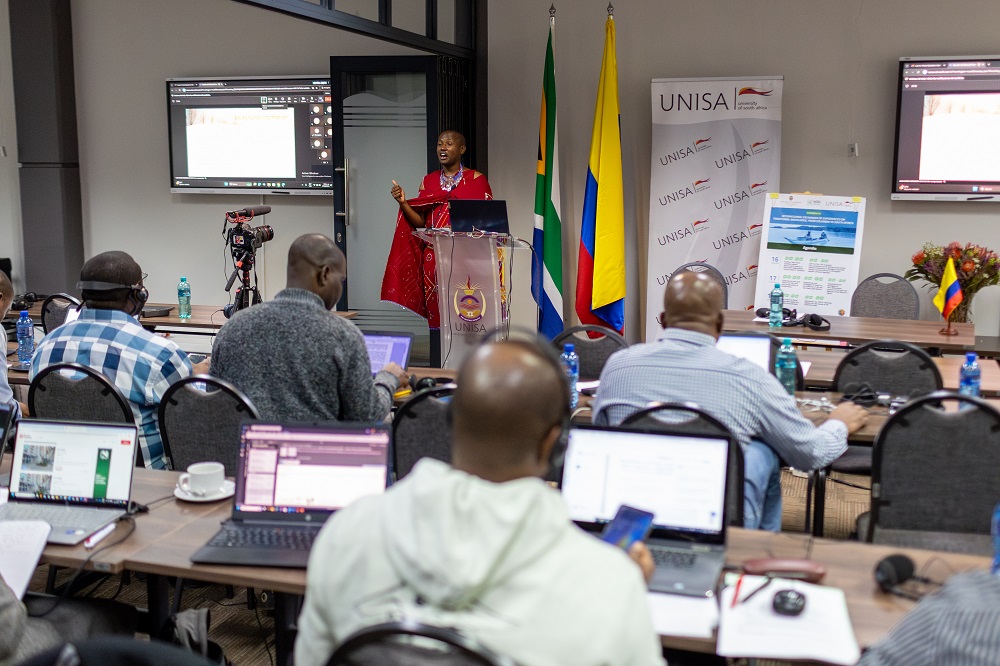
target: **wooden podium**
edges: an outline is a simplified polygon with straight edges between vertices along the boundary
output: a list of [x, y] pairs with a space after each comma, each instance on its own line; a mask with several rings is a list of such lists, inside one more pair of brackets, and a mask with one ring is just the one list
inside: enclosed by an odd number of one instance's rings
[[436, 271], [441, 332], [440, 339], [442, 368], [458, 368], [467, 356], [480, 342], [485, 334], [499, 332], [498, 339], [504, 339], [509, 320], [509, 301], [511, 285], [510, 267], [513, 249], [530, 247], [527, 243], [505, 234], [483, 232], [467, 233], [454, 233], [447, 229], [418, 229], [413, 232], [417, 237], [433, 246], [436, 257]]

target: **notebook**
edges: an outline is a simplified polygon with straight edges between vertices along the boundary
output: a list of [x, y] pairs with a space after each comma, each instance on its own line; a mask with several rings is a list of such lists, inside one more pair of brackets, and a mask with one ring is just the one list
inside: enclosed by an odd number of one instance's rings
[[8, 502], [0, 507], [0, 520], [42, 520], [52, 526], [47, 542], [72, 545], [81, 542], [93, 533], [124, 515], [128, 509], [133, 471], [135, 467], [138, 433], [135, 425], [109, 424], [23, 419], [18, 422], [14, 442]]
[[455, 233], [471, 233], [482, 232], [510, 234], [505, 200], [481, 199], [453, 199], [449, 201], [451, 229]]
[[314, 539], [328, 516], [359, 498], [384, 492], [387, 485], [391, 424], [370, 425], [333, 422], [318, 424], [290, 424], [247, 422], [242, 427], [234, 506], [231, 518], [213, 538], [190, 558], [195, 563], [229, 564], [305, 568]]
[[730, 440], [724, 437], [628, 431], [590, 426], [571, 428], [561, 484], [562, 493], [568, 507], [570, 518], [589, 531], [596, 531], [613, 519], [622, 503], [654, 513], [653, 528], [646, 542], [656, 562], [656, 571], [649, 587], [651, 591], [696, 596], [712, 596], [725, 559], [725, 497]]
[[364, 332], [363, 334], [371, 364], [372, 376], [376, 374], [390, 362], [394, 362], [404, 369], [408, 367], [408, 364], [413, 337], [412, 333], [400, 332]]
[[770, 335], [727, 333], [719, 336], [715, 347], [719, 350], [737, 357], [746, 359], [773, 374], [774, 370], [774, 351]]

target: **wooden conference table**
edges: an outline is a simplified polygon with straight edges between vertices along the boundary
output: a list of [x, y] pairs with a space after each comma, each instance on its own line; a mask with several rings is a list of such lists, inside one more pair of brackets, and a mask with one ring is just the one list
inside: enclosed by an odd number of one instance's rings
[[779, 336], [824, 341], [842, 341], [850, 343], [864, 343], [878, 340], [889, 339], [907, 342], [928, 350], [958, 352], [973, 349], [976, 341], [974, 324], [968, 323], [952, 324], [952, 328], [958, 331], [959, 335], [949, 336], [938, 334], [943, 327], [943, 322], [918, 320], [905, 320], [853, 317], [830, 317], [831, 327], [829, 331], [814, 331], [806, 327], [785, 327], [776, 330], [770, 328], [766, 322], [754, 322], [755, 315], [754, 311], [734, 310], [725, 310], [724, 332], [743, 332], [754, 331], [773, 334]]
[[[151, 504], [149, 512], [135, 517], [136, 530], [121, 543], [102, 551], [88, 551], [81, 546], [72, 547], [47, 545], [41, 562], [78, 568], [90, 554], [96, 554], [87, 567], [98, 571], [119, 572], [126, 569], [147, 574], [151, 628], [154, 632], [166, 620], [170, 596], [165, 576], [173, 576], [214, 583], [275, 590], [278, 664], [287, 664], [294, 640], [294, 624], [298, 611], [298, 595], [305, 594], [305, 570], [264, 567], [193, 565], [188, 558], [218, 530], [220, 522], [230, 516], [231, 500], [203, 504], [178, 501], [171, 494], [179, 473], [137, 469], [133, 480], [133, 497], [140, 502]], [[867, 647], [882, 637], [915, 604], [880, 592], [871, 575], [877, 562], [890, 553], [903, 552], [911, 556], [921, 574], [940, 581], [957, 572], [988, 567], [990, 559], [983, 557], [894, 548], [817, 538], [811, 548], [811, 558], [826, 565], [828, 573], [825, 583], [845, 590], [848, 608], [859, 644]], [[763, 557], [802, 558], [808, 553], [810, 536], [803, 534], [778, 534], [729, 528], [727, 564], [736, 569], [747, 559]], [[662, 635], [661, 640], [667, 647], [710, 653], [715, 651], [715, 639], [693, 639]], [[104, 544], [110, 544], [125, 535], [129, 527], [121, 522]], [[7, 473], [10, 456], [6, 456], [0, 470]]]

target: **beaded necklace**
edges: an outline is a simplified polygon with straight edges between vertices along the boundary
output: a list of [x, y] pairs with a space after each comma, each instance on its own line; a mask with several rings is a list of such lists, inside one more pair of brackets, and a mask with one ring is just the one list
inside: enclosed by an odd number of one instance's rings
[[458, 172], [452, 176], [447, 176], [442, 168], [440, 175], [440, 186], [442, 190], [449, 192], [457, 186], [461, 180], [463, 175], [463, 166], [460, 164]]

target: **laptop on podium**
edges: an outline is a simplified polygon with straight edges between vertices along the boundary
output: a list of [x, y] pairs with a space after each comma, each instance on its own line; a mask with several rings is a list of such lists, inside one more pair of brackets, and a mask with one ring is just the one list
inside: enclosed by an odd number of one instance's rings
[[655, 573], [649, 587], [650, 591], [695, 596], [712, 596], [725, 560], [726, 524], [725, 501], [730, 440], [726, 437], [631, 431], [593, 426], [579, 426], [570, 430], [561, 486], [571, 519], [586, 530], [597, 532], [613, 519], [622, 504], [654, 513], [653, 528], [646, 542], [656, 563]]
[[21, 419], [17, 424], [10, 477], [8, 502], [0, 506], [0, 520], [41, 520], [51, 525], [48, 543], [76, 545], [103, 527], [117, 520], [127, 512], [137, 448], [137, 427], [133, 424], [107, 424], [31, 419]]
[[485, 199], [451, 199], [449, 203], [451, 230], [455, 233], [478, 233], [482, 232], [506, 234], [510, 233], [505, 200]]
[[314, 539], [329, 516], [359, 498], [384, 492], [387, 486], [391, 425], [334, 422], [318, 424], [292, 424], [248, 422], [242, 426], [234, 505], [231, 517], [214, 537], [190, 558], [193, 563], [305, 568]]

